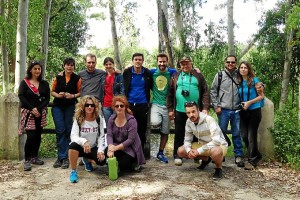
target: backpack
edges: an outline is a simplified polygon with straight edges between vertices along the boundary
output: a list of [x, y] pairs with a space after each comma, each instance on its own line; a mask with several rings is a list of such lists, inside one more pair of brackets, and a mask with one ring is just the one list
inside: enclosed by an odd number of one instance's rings
[[219, 93], [222, 79], [222, 71], [219, 71], [218, 74], [218, 79], [217, 92], [217, 97], [219, 97]]

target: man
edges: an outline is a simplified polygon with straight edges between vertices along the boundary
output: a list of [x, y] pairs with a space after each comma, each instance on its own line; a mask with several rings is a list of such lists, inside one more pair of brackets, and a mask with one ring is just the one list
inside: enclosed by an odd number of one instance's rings
[[78, 74], [81, 78], [82, 79], [81, 96], [82, 97], [86, 95], [90, 95], [95, 97], [99, 101], [100, 101], [101, 93], [101, 87], [100, 83], [104, 82], [106, 73], [105, 71], [100, 69], [96, 69], [97, 60], [96, 55], [90, 53], [85, 56], [84, 60], [85, 60], [86, 69], [79, 72]]
[[234, 146], [235, 162], [238, 167], [244, 167], [242, 139], [240, 133], [240, 119], [239, 112], [240, 98], [238, 92], [238, 72], [236, 68], [237, 62], [236, 56], [232, 55], [228, 55], [225, 60], [225, 70], [215, 75], [215, 77], [212, 84], [210, 93], [213, 106], [218, 117], [218, 122], [221, 129], [228, 143], [230, 144], [230, 140], [226, 134], [228, 130], [228, 125], [230, 120], [232, 140]]
[[166, 144], [168, 140], [168, 136], [170, 128], [170, 122], [168, 114], [168, 110], [166, 106], [166, 102], [169, 82], [171, 77], [177, 70], [171, 68], [167, 68], [168, 58], [166, 54], [161, 53], [157, 55], [157, 62], [158, 68], [150, 70], [153, 77], [153, 86], [152, 90], [153, 92], [153, 99], [151, 109], [151, 124], [152, 128], [159, 128], [161, 137], [160, 142], [159, 150], [157, 154], [157, 159], [164, 163], [168, 163], [168, 159], [164, 155], [164, 151]]
[[175, 129], [174, 148], [173, 152], [174, 160], [175, 165], [182, 165], [182, 160], [177, 154], [177, 150], [179, 146], [183, 145], [185, 128], [185, 123], [187, 119], [187, 116], [185, 112], [184, 103], [192, 100], [196, 102], [200, 109], [203, 113], [207, 114], [209, 107], [210, 103], [210, 99], [207, 85], [204, 76], [200, 73], [193, 69], [192, 64], [192, 60], [188, 57], [183, 57], [180, 61], [181, 70], [171, 78], [168, 96], [167, 101], [167, 105], [169, 112], [169, 117], [171, 120], [175, 118]]
[[127, 98], [129, 103], [129, 107], [132, 111], [134, 116], [137, 121], [138, 127], [138, 133], [141, 140], [142, 145], [143, 149], [146, 141], [146, 137], [147, 121], [149, 108], [150, 96], [150, 90], [153, 86], [153, 81], [152, 76], [149, 69], [143, 67], [144, 56], [140, 53], [135, 53], [132, 57], [133, 66], [130, 67], [124, 70], [123, 74], [125, 94]]
[[[214, 179], [222, 179], [222, 163], [223, 159], [227, 152], [228, 145], [220, 128], [216, 121], [212, 117], [200, 112], [197, 105], [195, 101], [185, 102], [184, 106], [186, 111], [187, 118], [188, 117], [185, 128], [185, 134], [184, 145], [178, 148], [178, 156], [189, 159], [201, 159], [202, 162], [198, 169], [204, 169], [208, 165], [211, 160], [213, 160], [216, 166], [214, 175], [213, 176]], [[196, 137], [198, 141], [193, 143], [193, 137]]]

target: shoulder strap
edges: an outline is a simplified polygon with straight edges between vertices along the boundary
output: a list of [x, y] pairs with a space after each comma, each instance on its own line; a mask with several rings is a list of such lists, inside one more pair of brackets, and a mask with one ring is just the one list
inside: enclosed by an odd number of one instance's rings
[[222, 71], [219, 71], [218, 74], [218, 79], [217, 92], [217, 98], [219, 95], [220, 87], [222, 79]]
[[27, 85], [33, 93], [39, 96], [39, 92], [37, 88], [31, 83], [30, 82], [29, 80], [25, 78], [24, 80]]

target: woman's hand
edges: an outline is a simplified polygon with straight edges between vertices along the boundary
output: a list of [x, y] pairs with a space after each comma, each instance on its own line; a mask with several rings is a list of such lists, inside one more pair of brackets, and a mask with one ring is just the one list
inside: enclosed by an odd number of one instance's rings
[[251, 105], [252, 103], [248, 101], [246, 102], [242, 102], [244, 106], [243, 105], [243, 110], [247, 110]]
[[90, 153], [91, 151], [91, 150], [90, 146], [88, 142], [89, 141], [85, 142], [83, 146], [85, 154], [86, 153]]
[[98, 152], [97, 155], [98, 160], [101, 161], [105, 159], [105, 156], [103, 152]]
[[38, 108], [33, 108], [31, 112], [35, 117], [40, 117], [41, 115], [37, 109]]
[[114, 152], [110, 151], [108, 151], [107, 154], [108, 157], [110, 158], [114, 156]]

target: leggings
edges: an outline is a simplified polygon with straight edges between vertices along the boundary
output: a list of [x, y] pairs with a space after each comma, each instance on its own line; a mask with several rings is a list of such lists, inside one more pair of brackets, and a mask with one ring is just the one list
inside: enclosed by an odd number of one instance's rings
[[26, 130], [27, 137], [24, 149], [25, 153], [25, 160], [27, 161], [31, 160], [31, 158], [37, 157], [41, 141], [41, 134], [43, 129], [41, 126], [41, 117], [39, 118], [35, 118], [35, 122], [36, 130]]

